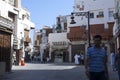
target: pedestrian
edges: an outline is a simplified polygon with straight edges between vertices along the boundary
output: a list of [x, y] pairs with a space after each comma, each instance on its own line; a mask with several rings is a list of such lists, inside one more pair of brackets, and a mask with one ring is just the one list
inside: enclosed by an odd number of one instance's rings
[[111, 68], [114, 72], [115, 70], [115, 54], [113, 50], [110, 55], [110, 60]]
[[85, 52], [81, 51], [81, 57], [80, 55], [81, 60], [81, 64], [84, 65], [84, 60], [85, 56], [84, 58], [84, 53]]
[[119, 80], [120, 80], [120, 48], [118, 48], [118, 51], [115, 57], [115, 65], [117, 69], [118, 73]]
[[16, 51], [14, 50], [12, 58], [13, 64], [14, 65], [16, 65]]
[[75, 60], [75, 64], [78, 65], [79, 65], [79, 60], [80, 56], [77, 52], [77, 54], [75, 54], [74, 58]]
[[79, 65], [83, 64], [82, 63], [81, 56], [81, 51], [78, 50], [78, 57]]
[[108, 76], [107, 61], [107, 54], [106, 50], [102, 48], [101, 44], [102, 36], [100, 35], [96, 35], [93, 37], [94, 45], [93, 46], [87, 49], [87, 54], [85, 60], [85, 68], [86, 72], [85, 72], [89, 79], [90, 80], [108, 80]]
[[50, 62], [50, 57], [47, 57], [46, 61], [47, 59], [47, 62]]

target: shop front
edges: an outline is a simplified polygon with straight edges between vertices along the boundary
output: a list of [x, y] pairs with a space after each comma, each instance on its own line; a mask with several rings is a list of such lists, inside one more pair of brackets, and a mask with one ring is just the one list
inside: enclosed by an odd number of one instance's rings
[[57, 63], [63, 63], [63, 52], [59, 50], [58, 49], [55, 53], [55, 57], [54, 62]]
[[55, 44], [57, 45], [52, 45], [51, 50], [52, 48], [51, 53], [51, 60], [56, 63], [59, 63], [68, 62], [69, 60], [68, 45], [67, 44], [65, 45], [59, 45]]

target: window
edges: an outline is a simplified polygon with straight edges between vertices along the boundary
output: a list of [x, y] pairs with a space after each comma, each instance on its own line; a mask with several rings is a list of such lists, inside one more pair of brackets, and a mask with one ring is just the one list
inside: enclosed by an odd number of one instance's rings
[[8, 12], [8, 16], [11, 21], [15, 21], [15, 14], [11, 12]]
[[97, 16], [95, 17], [100, 18], [104, 17], [104, 12], [103, 11], [99, 11]]
[[103, 17], [104, 16], [103, 11], [100, 11], [99, 14], [99, 16]]
[[94, 13], [90, 13], [89, 17], [90, 15], [90, 18], [94, 18]]
[[25, 13], [27, 14], [23, 14], [22, 16], [22, 20], [26, 19], [25, 18], [29, 20], [29, 14]]
[[57, 17], [57, 21], [60, 22], [60, 17]]
[[80, 8], [80, 5], [76, 5], [76, 8]]
[[113, 15], [114, 11], [109, 11], [109, 17], [113, 17]]
[[120, 24], [120, 18], [118, 18], [118, 24]]
[[30, 18], [29, 14], [26, 14], [26, 17], [29, 21], [29, 16]]
[[24, 13], [22, 16], [22, 20], [24, 20], [26, 16]]
[[8, 0], [9, 4], [13, 5], [14, 7], [15, 5], [15, 0]]

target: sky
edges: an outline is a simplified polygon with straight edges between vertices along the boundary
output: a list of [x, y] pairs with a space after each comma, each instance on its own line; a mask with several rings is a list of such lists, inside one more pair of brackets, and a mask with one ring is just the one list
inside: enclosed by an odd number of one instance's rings
[[24, 8], [28, 9], [29, 13], [30, 11], [30, 16], [31, 20], [35, 25], [35, 29], [40, 29], [44, 26], [46, 25], [47, 26], [51, 26], [55, 24], [56, 24], [56, 17], [60, 15], [70, 15], [73, 10], [73, 5], [74, 7], [73, 3], [74, 5], [74, 0], [21, 0], [21, 3]]

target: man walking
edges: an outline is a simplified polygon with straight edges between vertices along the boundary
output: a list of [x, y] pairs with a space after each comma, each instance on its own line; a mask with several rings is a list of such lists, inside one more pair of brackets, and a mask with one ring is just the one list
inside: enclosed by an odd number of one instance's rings
[[118, 72], [118, 74], [119, 80], [120, 80], [120, 48], [118, 48], [118, 51], [115, 57], [115, 65]]
[[110, 58], [111, 69], [114, 71], [115, 71], [115, 52], [113, 51], [111, 51]]
[[94, 46], [93, 46], [89, 48], [88, 48], [86, 57], [85, 61], [85, 65], [86, 73], [90, 80], [108, 80], [108, 76], [107, 61], [107, 53], [105, 49], [104, 49], [100, 46], [102, 38], [100, 35], [95, 35], [93, 39], [94, 41]]
[[80, 62], [79, 61], [80, 56], [77, 52], [77, 55], [76, 53], [74, 57], [75, 61], [75, 64], [78, 65], [79, 65]]

